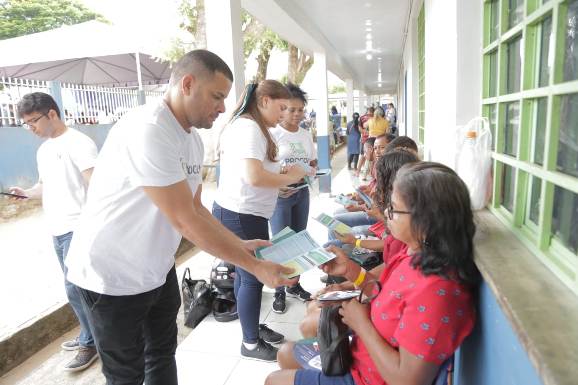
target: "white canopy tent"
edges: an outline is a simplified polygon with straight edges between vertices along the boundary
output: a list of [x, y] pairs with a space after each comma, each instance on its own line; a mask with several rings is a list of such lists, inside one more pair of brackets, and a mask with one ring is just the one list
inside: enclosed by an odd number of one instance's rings
[[142, 89], [143, 84], [153, 84], [166, 83], [170, 76], [170, 63], [157, 60], [144, 48], [143, 42], [139, 41], [135, 31], [129, 31], [97, 21], [89, 21], [84, 23], [62, 27], [52, 30], [0, 41], [0, 76], [22, 78], [37, 80], [55, 80], [67, 83], [109, 86], [138, 86]]

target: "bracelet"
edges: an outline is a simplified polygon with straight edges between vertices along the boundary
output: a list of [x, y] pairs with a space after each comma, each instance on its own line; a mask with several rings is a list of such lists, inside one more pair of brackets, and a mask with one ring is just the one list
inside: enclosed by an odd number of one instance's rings
[[355, 247], [357, 248], [361, 248], [361, 239], [356, 239], [355, 243]]
[[366, 275], [366, 270], [362, 268], [361, 267], [359, 274], [354, 282], [354, 286], [356, 287], [360, 287], [360, 285], [364, 282]]

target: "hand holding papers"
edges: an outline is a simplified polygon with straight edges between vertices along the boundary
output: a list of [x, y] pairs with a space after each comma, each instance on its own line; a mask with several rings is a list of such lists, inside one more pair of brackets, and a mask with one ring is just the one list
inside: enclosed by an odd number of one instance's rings
[[343, 234], [352, 233], [352, 229], [348, 226], [336, 220], [327, 214], [322, 213], [315, 217], [314, 219], [329, 229], [338, 233]]
[[314, 241], [306, 230], [296, 233], [287, 227], [271, 239], [273, 246], [259, 249], [254, 252], [257, 258], [271, 261], [294, 269], [292, 274], [287, 278], [292, 278], [312, 268], [325, 263], [336, 257], [334, 254], [328, 252]]
[[335, 197], [335, 202], [340, 204], [344, 206], [353, 205], [357, 205], [357, 202], [351, 199], [345, 195], [344, 194], [340, 194]]
[[342, 301], [357, 298], [361, 292], [361, 290], [346, 290], [342, 291], [337, 291], [327, 292], [320, 295], [317, 298], [318, 301]]
[[370, 197], [358, 188], [355, 189], [358, 195], [363, 201], [367, 208], [370, 209], [372, 208], [372, 201]]

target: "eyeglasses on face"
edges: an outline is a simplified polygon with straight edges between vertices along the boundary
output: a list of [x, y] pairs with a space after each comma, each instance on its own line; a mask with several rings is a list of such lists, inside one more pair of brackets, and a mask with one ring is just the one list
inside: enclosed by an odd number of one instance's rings
[[389, 220], [393, 220], [394, 216], [394, 214], [412, 214], [410, 211], [394, 210], [391, 202], [390, 201], [388, 205], [386, 208], [387, 218], [388, 216]]
[[47, 117], [47, 115], [46, 113], [42, 113], [41, 115], [35, 118], [31, 119], [26, 122], [24, 122], [23, 126], [26, 128], [28, 128], [35, 125], [41, 118], [46, 117]]

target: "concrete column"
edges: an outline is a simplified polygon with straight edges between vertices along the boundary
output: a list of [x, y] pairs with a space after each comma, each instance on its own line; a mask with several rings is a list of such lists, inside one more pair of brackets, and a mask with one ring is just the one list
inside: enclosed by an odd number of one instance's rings
[[355, 111], [354, 100], [354, 88], [353, 79], [346, 79], [345, 84], [346, 82], [347, 102], [347, 116], [346, 121], [350, 121], [352, 118]]
[[[315, 85], [311, 88], [316, 90], [315, 100], [313, 107], [316, 112], [317, 145], [318, 149], [318, 160], [319, 168], [330, 168], [330, 141], [328, 135], [333, 134], [328, 132], [328, 100], [327, 77], [327, 69], [326, 56], [324, 52], [314, 52], [314, 64], [312, 68]], [[320, 177], [319, 186], [321, 193], [331, 193], [331, 175]]]
[[245, 85], [244, 72], [244, 67], [243, 46], [241, 24], [241, 4], [240, 0], [213, 0], [205, 2], [206, 33], [207, 37], [207, 49], [218, 55], [228, 64], [232, 71], [234, 76], [234, 83], [228, 98], [225, 103], [228, 111], [232, 110], [236, 104], [242, 93]]
[[[220, 133], [228, 121], [234, 108], [241, 96], [245, 85], [243, 46], [241, 24], [241, 0], [211, 0], [205, 2], [205, 12], [207, 49], [221, 57], [228, 65], [233, 73], [234, 79], [233, 86], [225, 102], [226, 112], [220, 115], [214, 123], [212, 131], [200, 130], [205, 146], [205, 164], [214, 164], [216, 157], [215, 150]], [[218, 178], [218, 164], [217, 166], [217, 180]]]

